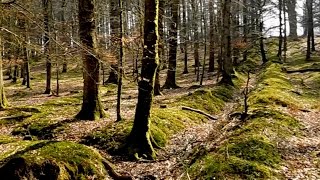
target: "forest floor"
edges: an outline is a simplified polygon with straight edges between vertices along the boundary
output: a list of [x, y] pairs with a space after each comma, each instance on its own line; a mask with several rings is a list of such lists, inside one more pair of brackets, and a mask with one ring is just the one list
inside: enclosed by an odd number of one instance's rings
[[[5, 146], [1, 146], [1, 140], [5, 137], [13, 137], [20, 140], [30, 136], [32, 140], [68, 141], [83, 143], [85, 138], [108, 127], [114, 128], [116, 117], [116, 85], [101, 86], [101, 97], [108, 116], [98, 121], [75, 121], [74, 117], [81, 107], [82, 93], [82, 79], [79, 70], [79, 64], [69, 64], [69, 72], [60, 76], [60, 93], [58, 97], [54, 95], [44, 95], [45, 85], [44, 63], [34, 63], [31, 70], [33, 79], [31, 83], [32, 88], [28, 89], [18, 83], [14, 84], [9, 80], [5, 81], [6, 93], [10, 106], [6, 111], [0, 111], [0, 117], [13, 117], [13, 119], [0, 119], [0, 150], [6, 154]], [[209, 113], [217, 117], [218, 121], [206, 120], [202, 116], [197, 123], [186, 121], [179, 131], [170, 132], [165, 147], [157, 150], [158, 159], [151, 161], [130, 161], [98, 148], [115, 166], [116, 170], [123, 174], [129, 175], [137, 179], [198, 179], [189, 167], [194, 164], [203, 156], [214, 151], [229, 138], [230, 134], [245, 126], [242, 121], [229, 117], [233, 113], [239, 111], [243, 105], [243, 97], [241, 93], [245, 86], [245, 80], [233, 93], [232, 97], [223, 104], [223, 108], [218, 111]], [[276, 142], [276, 146], [283, 160], [277, 168], [271, 172], [280, 173], [280, 179], [320, 179], [320, 102], [320, 71], [307, 71], [305, 72], [285, 73], [286, 77], [293, 87], [292, 92], [297, 99], [287, 105], [278, 106], [274, 108], [293, 117], [301, 124], [299, 132]], [[181, 111], [179, 101], [183, 98], [202, 90], [213, 89], [217, 87], [216, 76], [210, 74], [205, 77], [204, 85], [200, 88], [196, 86], [200, 83], [195, 81], [196, 77], [190, 67], [190, 73], [184, 76], [179, 70], [177, 73], [177, 83], [182, 88], [163, 91], [163, 95], [155, 97], [153, 106], [157, 111], [161, 105], [169, 105], [167, 109]], [[288, 61], [280, 66], [288, 71], [306, 69], [320, 69], [320, 54], [315, 51], [312, 62], [305, 62], [303, 58], [304, 47], [299, 46], [295, 42], [289, 45], [293, 50], [288, 52]], [[122, 116], [124, 120], [132, 122], [134, 115], [137, 93], [136, 83], [128, 74], [124, 84], [124, 90], [122, 94]], [[258, 70], [251, 78], [249, 86], [253, 92], [261, 83], [258, 78], [260, 73]], [[162, 85], [165, 78], [165, 69], [161, 75]], [[14, 117], [22, 115], [22, 120]], [[180, 71], [183, 64], [179, 63]], [[205, 112], [210, 108], [204, 107]], [[203, 171], [204, 167], [198, 170]], [[53, 83], [53, 92], [55, 85]]]

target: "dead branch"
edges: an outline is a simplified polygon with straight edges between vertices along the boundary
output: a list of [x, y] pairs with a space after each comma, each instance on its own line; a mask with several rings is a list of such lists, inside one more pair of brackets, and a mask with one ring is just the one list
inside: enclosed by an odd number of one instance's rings
[[182, 106], [182, 108], [181, 106], [182, 110], [186, 110], [198, 113], [199, 114], [203, 115], [207, 117], [212, 120], [219, 120], [217, 118], [209, 114], [198, 109], [195, 109], [190, 107]]

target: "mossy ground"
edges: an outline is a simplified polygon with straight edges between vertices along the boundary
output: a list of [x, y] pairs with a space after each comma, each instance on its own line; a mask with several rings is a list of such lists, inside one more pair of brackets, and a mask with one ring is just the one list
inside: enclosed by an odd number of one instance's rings
[[[107, 173], [102, 162], [104, 161], [100, 154], [95, 150], [83, 145], [70, 142], [39, 141], [38, 141], [15, 141], [2, 145], [4, 150], [0, 157], [0, 161], [6, 163], [0, 169], [0, 173], [3, 178], [33, 178], [42, 179], [54, 177], [57, 179], [86, 179], [90, 178], [101, 179], [106, 178]], [[26, 170], [22, 171], [19, 166], [19, 164], [11, 163], [19, 160], [20, 158], [20, 161]], [[45, 169], [44, 165], [49, 163], [51, 169]], [[13, 173], [20, 170], [22, 173], [18, 174]]]
[[208, 152], [201, 158], [196, 161], [188, 170], [192, 179], [210, 179], [214, 178], [221, 179], [270, 179], [283, 177], [277, 171], [282, 162], [281, 153], [278, 149], [277, 144], [286, 138], [300, 134], [300, 129], [302, 126], [299, 121], [288, 114], [281, 112], [281, 108], [286, 107], [291, 108], [295, 108], [299, 107], [299, 97], [292, 92], [293, 86], [282, 70], [282, 66], [277, 63], [267, 63], [262, 70], [257, 76], [257, 85], [249, 95], [249, 116], [237, 126], [233, 131], [229, 132], [225, 140], [212, 152]]

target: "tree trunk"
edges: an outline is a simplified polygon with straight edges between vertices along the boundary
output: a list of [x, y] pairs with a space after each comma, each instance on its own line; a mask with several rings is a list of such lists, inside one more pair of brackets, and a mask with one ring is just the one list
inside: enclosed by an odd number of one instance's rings
[[188, 36], [187, 19], [186, 13], [187, 9], [186, 6], [186, 2], [183, 0], [182, 0], [183, 10], [183, 18], [182, 29], [183, 37], [184, 43], [183, 41], [184, 49], [183, 47], [184, 51], [184, 69], [183, 74], [187, 74], [189, 73], [188, 70], [188, 38], [189, 40]]
[[230, 12], [231, 8], [230, 9], [231, 4], [231, 0], [224, 0], [223, 5], [222, 13], [223, 15], [223, 32], [222, 36], [223, 44], [223, 53], [222, 78], [220, 82], [221, 83], [227, 84], [229, 85], [233, 85], [232, 78], [233, 69], [232, 65], [231, 48], [231, 32], [230, 34], [231, 28], [231, 16]]
[[278, 51], [277, 56], [281, 62], [282, 58], [282, 46], [283, 42], [282, 31], [282, 13], [283, 7], [282, 9], [283, 4], [283, 0], [279, 0], [279, 6], [278, 4], [279, 8], [278, 6], [279, 10], [279, 23], [280, 21], [279, 28], [279, 40]]
[[287, 0], [287, 6], [289, 22], [289, 26], [290, 32], [289, 37], [293, 39], [297, 39], [298, 35], [297, 37], [297, 13], [295, 9], [296, 7], [296, 0]]
[[194, 65], [195, 69], [195, 73], [197, 73], [197, 70], [200, 65], [199, 56], [199, 38], [198, 19], [198, 10], [196, 2], [196, 0], [191, 0], [192, 12], [193, 18], [192, 23], [193, 21], [194, 38], [194, 57], [195, 63]]
[[177, 84], [176, 83], [176, 72], [177, 60], [176, 62], [177, 56], [177, 36], [178, 14], [179, 0], [173, 0], [171, 5], [172, 21], [170, 24], [170, 28], [169, 35], [170, 35], [169, 42], [169, 61], [167, 75], [166, 81], [163, 87], [165, 89], [171, 89], [178, 88]]
[[[158, 23], [159, 41], [158, 48], [159, 52], [159, 56], [160, 64], [163, 64], [164, 62], [164, 38], [163, 22], [164, 12], [164, 0], [159, 0], [159, 14]], [[161, 69], [160, 67], [158, 68], [157, 69], [155, 81], [154, 94], [155, 96], [162, 95], [161, 89], [160, 78], [160, 73]]]
[[[2, 60], [3, 60], [2, 56], [3, 52], [2, 53], [2, 48], [0, 48], [0, 110], [6, 108], [8, 104], [7, 101], [4, 90], [3, 76], [2, 67]], [[2, 37], [0, 34], [0, 47], [2, 47], [2, 41], [1, 37]]]
[[119, 7], [120, 9], [119, 13], [120, 27], [120, 31], [118, 39], [119, 39], [119, 51], [118, 68], [118, 82], [117, 101], [117, 121], [121, 121], [121, 102], [122, 88], [123, 70], [123, 61], [124, 57], [123, 44], [124, 28], [123, 30], [123, 2], [122, 0], [118, 0]]
[[82, 51], [82, 55], [84, 70], [84, 78], [83, 97], [83, 101], [81, 110], [76, 116], [77, 119], [86, 120], [96, 120], [105, 117], [105, 113], [100, 99], [99, 92], [99, 85], [100, 81], [99, 79], [100, 61], [92, 54], [96, 54], [96, 46], [94, 8], [94, 0], [78, 0], [79, 14], [79, 33], [81, 45], [84, 47]]
[[42, 0], [43, 5], [44, 23], [44, 28], [45, 32], [44, 39], [44, 52], [46, 59], [46, 88], [44, 94], [50, 94], [51, 92], [51, 82], [52, 70], [52, 66], [50, 56], [50, 44], [49, 35], [50, 31], [49, 24], [51, 20], [51, 8], [52, 10], [51, 4], [51, 0]]
[[135, 154], [137, 158], [138, 156], [146, 155], [148, 159], [152, 159], [156, 156], [151, 142], [150, 125], [150, 111], [152, 103], [153, 95], [155, 73], [159, 63], [158, 56], [158, 21], [157, 23], [158, 16], [159, 0], [145, 0], [145, 10], [144, 43], [144, 47], [142, 63], [141, 74], [141, 79], [138, 85], [138, 100], [133, 127], [129, 137], [128, 142], [129, 153]]
[[209, 11], [210, 15], [209, 20], [210, 18], [210, 35], [209, 39], [210, 43], [209, 52], [209, 68], [208, 72], [214, 72], [215, 58], [215, 45], [214, 28], [214, 18], [213, 1], [215, 0], [209, 0]]
[[247, 0], [243, 0], [243, 42], [245, 46], [245, 48], [243, 52], [243, 60], [241, 61], [245, 62], [247, 59], [248, 49], [247, 51], [248, 45], [248, 26], [247, 28], [248, 24], [248, 5]]
[[308, 31], [307, 36], [307, 46], [306, 59], [307, 61], [311, 60], [311, 46], [312, 26], [312, 0], [308, 0], [306, 1], [307, 11], [307, 33]]
[[110, 18], [111, 38], [111, 42], [113, 42], [113, 43], [110, 47], [110, 49], [115, 59], [114, 61], [110, 62], [111, 66], [109, 77], [106, 83], [108, 83], [117, 84], [119, 80], [118, 79], [119, 75], [117, 73], [118, 67], [117, 62], [119, 59], [119, 41], [120, 27], [119, 12], [120, 14], [119, 4], [118, 0], [110, 0]]

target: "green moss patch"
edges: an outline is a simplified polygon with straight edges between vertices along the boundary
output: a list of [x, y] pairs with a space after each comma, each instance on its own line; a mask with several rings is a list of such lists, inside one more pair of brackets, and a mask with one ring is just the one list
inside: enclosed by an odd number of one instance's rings
[[198, 109], [203, 110], [209, 113], [216, 113], [220, 112], [223, 108], [226, 102], [230, 101], [232, 98], [233, 93], [236, 88], [231, 86], [216, 86], [211, 90], [207, 89], [203, 89], [197, 90], [195, 92], [183, 97], [178, 100], [176, 104], [182, 106], [187, 106], [189, 107]]
[[214, 177], [218, 179], [268, 179], [281, 178], [277, 170], [282, 161], [281, 156], [281, 152], [277, 149], [277, 144], [286, 138], [300, 134], [302, 125], [293, 117], [279, 110], [281, 106], [290, 106], [294, 107], [298, 100], [296, 96], [291, 93], [293, 86], [290, 81], [286, 78], [279, 64], [271, 63], [267, 63], [264, 70], [258, 75], [257, 86], [249, 95], [249, 115], [244, 122], [242, 122], [226, 135], [226, 139], [212, 152], [208, 153], [190, 166], [189, 170], [190, 174], [193, 179], [211, 179]]
[[234, 156], [230, 156], [218, 154], [211, 154], [205, 156], [197, 161], [197, 162], [190, 167], [189, 172], [192, 179], [246, 179], [267, 179], [271, 177], [272, 173], [268, 167], [254, 162], [245, 160]]
[[18, 141], [6, 145], [4, 154], [7, 156], [2, 155], [0, 159], [1, 164], [0, 173], [1, 177], [8, 179], [82, 179], [89, 179], [95, 177], [95, 179], [102, 179], [106, 178], [107, 174], [103, 164], [103, 159], [99, 153], [93, 149], [86, 146], [70, 142], [35, 141]]

